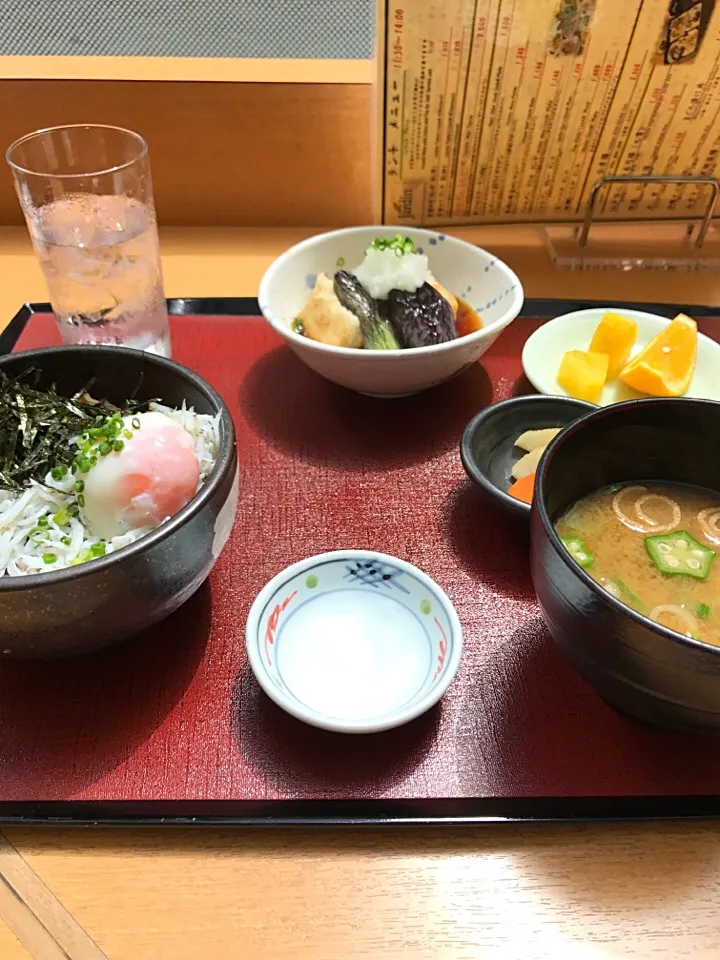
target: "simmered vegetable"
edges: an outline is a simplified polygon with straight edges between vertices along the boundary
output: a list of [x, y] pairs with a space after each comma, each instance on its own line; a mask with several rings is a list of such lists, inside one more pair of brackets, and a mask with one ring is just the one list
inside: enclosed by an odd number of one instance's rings
[[382, 350], [399, 349], [399, 345], [389, 321], [380, 315], [377, 303], [354, 275], [345, 270], [339, 270], [334, 276], [334, 291], [340, 303], [358, 319], [363, 335], [363, 345], [365, 349]]
[[403, 346], [409, 348], [435, 345], [456, 339], [453, 312], [450, 304], [426, 281], [418, 290], [413, 293], [393, 289], [388, 294], [390, 320]]
[[575, 561], [584, 569], [589, 567], [595, 562], [595, 557], [591, 554], [583, 540], [579, 538], [561, 538], [561, 541]]
[[645, 538], [645, 546], [657, 569], [664, 574], [692, 576], [697, 579], [706, 579], [709, 573], [711, 563], [715, 556], [715, 552], [700, 543], [686, 531], [680, 530], [673, 533], [662, 534]]

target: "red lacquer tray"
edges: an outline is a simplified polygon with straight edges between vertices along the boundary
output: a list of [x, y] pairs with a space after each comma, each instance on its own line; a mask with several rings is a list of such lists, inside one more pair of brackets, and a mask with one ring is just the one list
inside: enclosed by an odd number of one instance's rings
[[[62, 663], [2, 662], [0, 666], [0, 820], [7, 821], [322, 823], [720, 815], [720, 753], [718, 739], [655, 730], [616, 714], [566, 663], [550, 641], [539, 615], [528, 570], [527, 530], [500, 513], [469, 484], [461, 466], [458, 440], [467, 421], [488, 402], [531, 390], [521, 374], [520, 353], [526, 337], [546, 318], [587, 304], [532, 301], [475, 367], [451, 383], [411, 399], [371, 400], [334, 386], [307, 369], [258, 315], [256, 301], [171, 301], [174, 358], [196, 370], [220, 391], [235, 417], [241, 468], [240, 499], [232, 537], [207, 583], [176, 615], [135, 639], [97, 655]], [[438, 708], [404, 728], [373, 736], [349, 737], [316, 730], [285, 715], [264, 696], [248, 669], [243, 630], [250, 603], [264, 583], [289, 563], [308, 555], [340, 548], [370, 548], [413, 561], [438, 581], [455, 603], [464, 628], [466, 646], [458, 676]], [[0, 337], [0, 352], [58, 342], [47, 304], [24, 308]], [[703, 332], [720, 339], [720, 312], [702, 307], [646, 306], [671, 317], [681, 309], [701, 318]]]

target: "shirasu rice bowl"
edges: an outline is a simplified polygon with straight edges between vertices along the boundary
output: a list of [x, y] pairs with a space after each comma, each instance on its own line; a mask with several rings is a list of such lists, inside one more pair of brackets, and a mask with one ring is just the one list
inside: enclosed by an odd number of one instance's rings
[[[136, 541], [173, 515], [155, 515], [141, 502], [147, 491], [133, 498], [143, 509], [117, 525], [124, 528], [107, 535], [108, 515], [112, 521], [112, 507], [100, 518], [105, 523], [93, 523], [86, 497], [86, 485], [92, 485], [93, 465], [84, 475], [63, 467], [49, 470], [43, 480], [31, 479], [22, 491], [0, 487], [0, 574], [15, 577], [58, 570], [110, 554]], [[185, 406], [176, 409], [153, 401], [148, 406], [149, 413], [125, 417], [119, 433], [126, 455], [136, 438], [142, 436], [142, 427], [134, 429], [134, 422], [142, 424], [142, 417], [163, 417], [176, 431], [179, 426], [189, 440], [185, 445], [197, 467], [197, 473], [187, 475], [194, 481], [194, 489], [187, 488], [180, 502], [180, 509], [202, 486], [214, 467], [220, 446], [220, 415], [200, 414]], [[111, 465], [123, 456], [123, 451], [115, 448], [99, 461], [107, 474], [112, 474]], [[150, 520], [136, 525], [131, 521], [139, 517]], [[106, 535], [100, 535], [99, 526]]]

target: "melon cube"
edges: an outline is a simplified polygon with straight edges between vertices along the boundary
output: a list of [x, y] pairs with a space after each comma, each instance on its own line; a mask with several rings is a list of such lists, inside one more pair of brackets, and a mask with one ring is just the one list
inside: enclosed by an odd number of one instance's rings
[[557, 376], [558, 382], [570, 395], [582, 400], [594, 403], [598, 401], [607, 378], [609, 363], [609, 358], [608, 354], [588, 351], [571, 350], [564, 354]]

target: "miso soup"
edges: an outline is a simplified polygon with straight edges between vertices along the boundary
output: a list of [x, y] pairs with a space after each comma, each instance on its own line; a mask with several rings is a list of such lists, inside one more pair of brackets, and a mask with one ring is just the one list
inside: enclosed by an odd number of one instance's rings
[[616, 486], [602, 489], [575, 503], [555, 524], [556, 531], [573, 558], [603, 588], [630, 607], [666, 627], [684, 635], [720, 646], [720, 521], [720, 494], [681, 485], [648, 484]]

